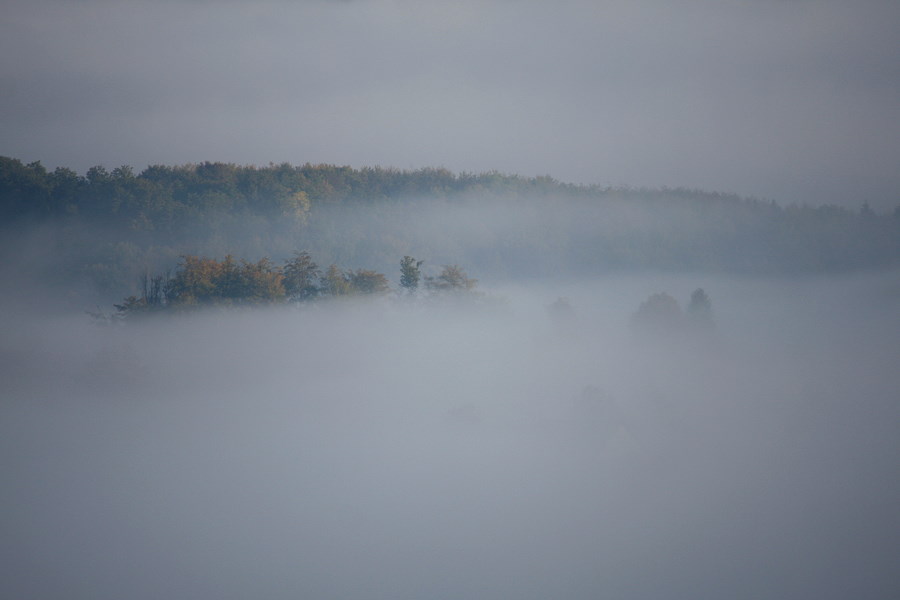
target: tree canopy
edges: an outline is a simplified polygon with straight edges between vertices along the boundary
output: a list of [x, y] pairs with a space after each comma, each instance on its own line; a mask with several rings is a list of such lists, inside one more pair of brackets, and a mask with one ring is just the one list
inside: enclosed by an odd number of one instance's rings
[[[344, 270], [333, 264], [324, 271], [320, 270], [308, 252], [303, 250], [279, 267], [266, 258], [253, 262], [227, 255], [223, 260], [189, 255], [182, 256], [174, 275], [143, 275], [140, 294], [128, 296], [119, 304], [115, 304], [118, 318], [122, 319], [162, 312], [176, 312], [212, 306], [225, 307], [253, 306], [310, 302], [318, 299], [375, 296], [383, 295], [391, 291], [390, 283], [384, 274], [368, 269]], [[433, 297], [449, 294], [474, 294], [476, 280], [467, 277], [459, 266], [446, 266], [437, 277], [428, 279], [441, 283], [429, 287], [429, 294]], [[401, 263], [401, 271], [410, 265], [405, 256]], [[420, 265], [424, 263], [411, 258], [413, 265]]]

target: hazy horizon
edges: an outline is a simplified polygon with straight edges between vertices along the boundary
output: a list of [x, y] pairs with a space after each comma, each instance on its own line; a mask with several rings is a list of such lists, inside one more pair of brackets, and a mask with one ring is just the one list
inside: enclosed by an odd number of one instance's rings
[[284, 162], [408, 168], [444, 167], [454, 171], [549, 175], [565, 182], [610, 185], [688, 187], [775, 200], [780, 203], [836, 204], [856, 209], [864, 202], [881, 211], [894, 209], [900, 188], [900, 116], [897, 29], [900, 7], [889, 0], [757, 2], [568, 1], [553, 3], [495, 0], [452, 3], [377, 0], [281, 2], [10, 1], [0, 24], [0, 154], [83, 172], [91, 166], [174, 164], [216, 161], [261, 165]]

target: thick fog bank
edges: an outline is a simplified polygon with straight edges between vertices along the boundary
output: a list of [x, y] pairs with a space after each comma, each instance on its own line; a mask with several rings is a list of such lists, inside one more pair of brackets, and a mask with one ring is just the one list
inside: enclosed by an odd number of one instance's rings
[[[34, 287], [56, 286], [40, 299], [45, 307], [111, 306], [129, 295], [140, 295], [144, 276], [175, 274], [187, 256], [256, 261], [266, 257], [278, 269], [304, 250], [323, 272], [330, 266], [378, 271], [396, 284], [400, 276], [399, 263], [405, 255], [424, 261], [423, 275], [436, 275], [442, 265], [457, 264], [485, 283], [581, 279], [640, 272], [737, 274], [758, 277], [789, 277], [834, 274], [899, 268], [900, 258], [900, 213], [875, 213], [866, 204], [858, 212], [832, 207], [786, 207], [724, 194], [678, 189], [659, 190], [578, 188], [546, 178], [526, 179], [502, 175], [457, 176], [445, 171], [360, 171], [306, 166], [309, 176], [342, 173], [344, 191], [332, 198], [323, 190], [302, 190], [281, 186], [280, 192], [239, 193], [236, 187], [223, 197], [216, 178], [193, 184], [206, 192], [175, 193], [189, 181], [159, 189], [160, 198], [141, 204], [138, 181], [153, 186], [155, 178], [144, 175], [122, 179], [137, 187], [133, 196], [88, 189], [78, 205], [67, 206], [61, 197], [56, 215], [10, 213], [0, 230], [0, 275], [7, 283], [3, 305], [17, 298], [26, 306], [35, 303]], [[441, 175], [431, 192], [404, 192], [396, 185], [417, 177], [421, 188], [436, 174]], [[235, 165], [206, 165], [199, 171], [239, 179]], [[397, 180], [391, 188], [363, 178], [374, 173]], [[16, 187], [7, 185], [8, 204], [16, 205]], [[41, 206], [36, 199], [18, 198], [18, 206]], [[243, 176], [272, 180], [261, 177], [262, 171], [246, 168]], [[183, 166], [169, 173], [193, 173]], [[286, 165], [281, 171], [301, 175]]]
[[[36, 318], [6, 311], [0, 319], [0, 456], [3, 535], [0, 545], [0, 596], [12, 598], [531, 598], [886, 598], [900, 595], [895, 559], [900, 543], [898, 462], [900, 277], [896, 272], [794, 283], [681, 277], [619, 278], [552, 288], [520, 287], [494, 291], [506, 302], [433, 304], [385, 299], [364, 304], [331, 302], [300, 309], [224, 312], [135, 321], [124, 327], [98, 328], [86, 317]], [[651, 294], [667, 291], [684, 309], [697, 286], [711, 298], [715, 330], [683, 325], [660, 331], [632, 326], [631, 317]]]

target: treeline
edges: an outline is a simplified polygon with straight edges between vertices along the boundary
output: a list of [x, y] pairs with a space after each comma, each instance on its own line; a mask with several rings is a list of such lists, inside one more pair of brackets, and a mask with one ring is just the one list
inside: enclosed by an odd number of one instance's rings
[[423, 276], [421, 269], [423, 262], [406, 255], [400, 262], [400, 288], [392, 291], [386, 275], [376, 271], [364, 269], [344, 270], [333, 264], [323, 271], [306, 251], [297, 253], [281, 265], [276, 265], [266, 257], [257, 261], [239, 260], [230, 255], [221, 260], [205, 257], [183, 255], [174, 274], [144, 274], [139, 295], [131, 295], [115, 306], [117, 312], [114, 318], [121, 319], [165, 311], [174, 312], [212, 306], [253, 306], [308, 302], [319, 299], [360, 296], [377, 296], [393, 291], [404, 296], [417, 296], [421, 283], [430, 295], [466, 295], [472, 298], [481, 297], [475, 290], [478, 281], [471, 278], [458, 265], [445, 265], [437, 276]]
[[[700, 209], [726, 204], [745, 212], [772, 208], [774, 204], [727, 194], [677, 188], [655, 190], [567, 184], [548, 176], [522, 177], [493, 171], [481, 173], [455, 173], [443, 168], [400, 169], [376, 167], [355, 168], [325, 164], [292, 165], [285, 163], [263, 167], [207, 162], [175, 166], [153, 165], [136, 174], [127, 164], [109, 171], [103, 166], [92, 167], [83, 176], [64, 166], [50, 171], [38, 161], [26, 164], [17, 159], [0, 156], [0, 217], [6, 224], [20, 220], [39, 220], [51, 217], [81, 218], [127, 226], [130, 230], [177, 234], [181, 222], [212, 217], [228, 212], [302, 221], [316, 205], [412, 198], [448, 198], [465, 194], [507, 197], [556, 197], [637, 201], [641, 198], [673, 204], [688, 202]], [[783, 212], [832, 218], [856, 216], [878, 218], [862, 199], [858, 213], [837, 207], [792, 206]], [[888, 216], [900, 219], [900, 205]]]
[[538, 191], [549, 193], [587, 189], [560, 183], [548, 177], [524, 178], [492, 172], [477, 174], [455, 174], [445, 169], [425, 168], [411, 171], [377, 167], [359, 169], [325, 164], [294, 166], [287, 163], [262, 167], [207, 162], [177, 166], [153, 165], [136, 174], [130, 166], [122, 166], [109, 171], [103, 166], [91, 167], [83, 177], [70, 169], [60, 167], [50, 171], [39, 162], [24, 164], [18, 159], [0, 157], [0, 216], [5, 222], [40, 219], [56, 216], [69, 218], [80, 217], [124, 226], [135, 231], [152, 231], [176, 236], [184, 223], [220, 216], [222, 212], [259, 215], [272, 218], [303, 221], [312, 204], [422, 197], [445, 197], [462, 193], [490, 192], [508, 194]]
[[[142, 272], [171, 270], [182, 256], [243, 256], [254, 262], [269, 256], [279, 264], [290, 259], [295, 248], [306, 248], [326, 264], [365, 266], [386, 273], [400, 255], [432, 256], [437, 264], [467, 264], [495, 280], [543, 277], [580, 277], [634, 269], [774, 275], [833, 272], [900, 265], [900, 209], [879, 215], [860, 200], [858, 211], [834, 206], [788, 206], [726, 194], [680, 189], [636, 189], [570, 185], [545, 177], [528, 178], [491, 172], [472, 174], [429, 168], [414, 170], [283, 164], [260, 167], [208, 162], [177, 166], [154, 165], [136, 173], [127, 165], [110, 170], [97, 166], [80, 175], [67, 168], [47, 169], [38, 162], [24, 164], [17, 159], [0, 157], [0, 253], [7, 264], [19, 265], [31, 275], [74, 289], [73, 283], [86, 282], [105, 299], [112, 300], [128, 290], [136, 294]], [[22, 248], [39, 257], [28, 263]], [[27, 238], [28, 232], [43, 230], [43, 237]]]

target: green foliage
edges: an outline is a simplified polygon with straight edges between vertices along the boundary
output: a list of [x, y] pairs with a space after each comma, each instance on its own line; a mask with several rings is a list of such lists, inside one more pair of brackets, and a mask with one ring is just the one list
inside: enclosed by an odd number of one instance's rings
[[348, 277], [337, 265], [332, 264], [322, 276], [320, 286], [320, 293], [327, 296], [336, 297], [347, 296], [353, 293], [353, 289]]
[[321, 278], [320, 294], [334, 297], [358, 295], [382, 294], [389, 290], [389, 283], [383, 274], [370, 270], [359, 269], [354, 271], [343, 271], [333, 263]]
[[40, 218], [48, 216], [54, 212], [53, 197], [53, 179], [39, 162], [23, 165], [20, 161], [0, 156], [0, 216], [5, 221], [24, 218]]
[[425, 261], [417, 261], [412, 257], [407, 255], [402, 258], [400, 263], [401, 269], [401, 275], [400, 284], [403, 289], [410, 293], [414, 293], [418, 288], [420, 280], [421, 274], [420, 268]]
[[229, 254], [223, 261], [193, 256], [184, 256], [178, 270], [169, 287], [168, 304], [175, 306], [218, 305], [254, 305], [275, 303], [286, 297], [281, 270], [273, 266], [266, 257], [254, 263], [245, 260], [237, 261]]
[[318, 282], [322, 274], [308, 252], [304, 251], [296, 253], [292, 259], [287, 261], [283, 269], [283, 282], [287, 296], [293, 301], [303, 301], [315, 298], [319, 291]]
[[347, 274], [353, 292], [359, 294], [380, 294], [389, 291], [389, 283], [384, 275], [371, 270], [359, 269]]
[[[354, 296], [377, 296], [390, 292], [390, 285], [385, 275], [369, 269], [343, 270], [333, 263], [322, 273], [307, 251], [297, 253], [281, 267], [275, 266], [267, 257], [257, 261], [237, 260], [230, 254], [222, 260], [192, 255], [182, 256], [174, 275], [150, 275], [145, 272], [140, 285], [140, 295], [129, 295], [119, 304], [115, 304], [117, 319], [132, 318], [162, 311], [176, 311], [207, 306], [252, 306]], [[429, 278], [431, 288], [435, 293], [466, 292], [473, 298], [481, 298], [480, 294], [472, 293], [476, 282], [466, 276], [462, 269], [454, 265], [445, 267], [438, 278]]]

